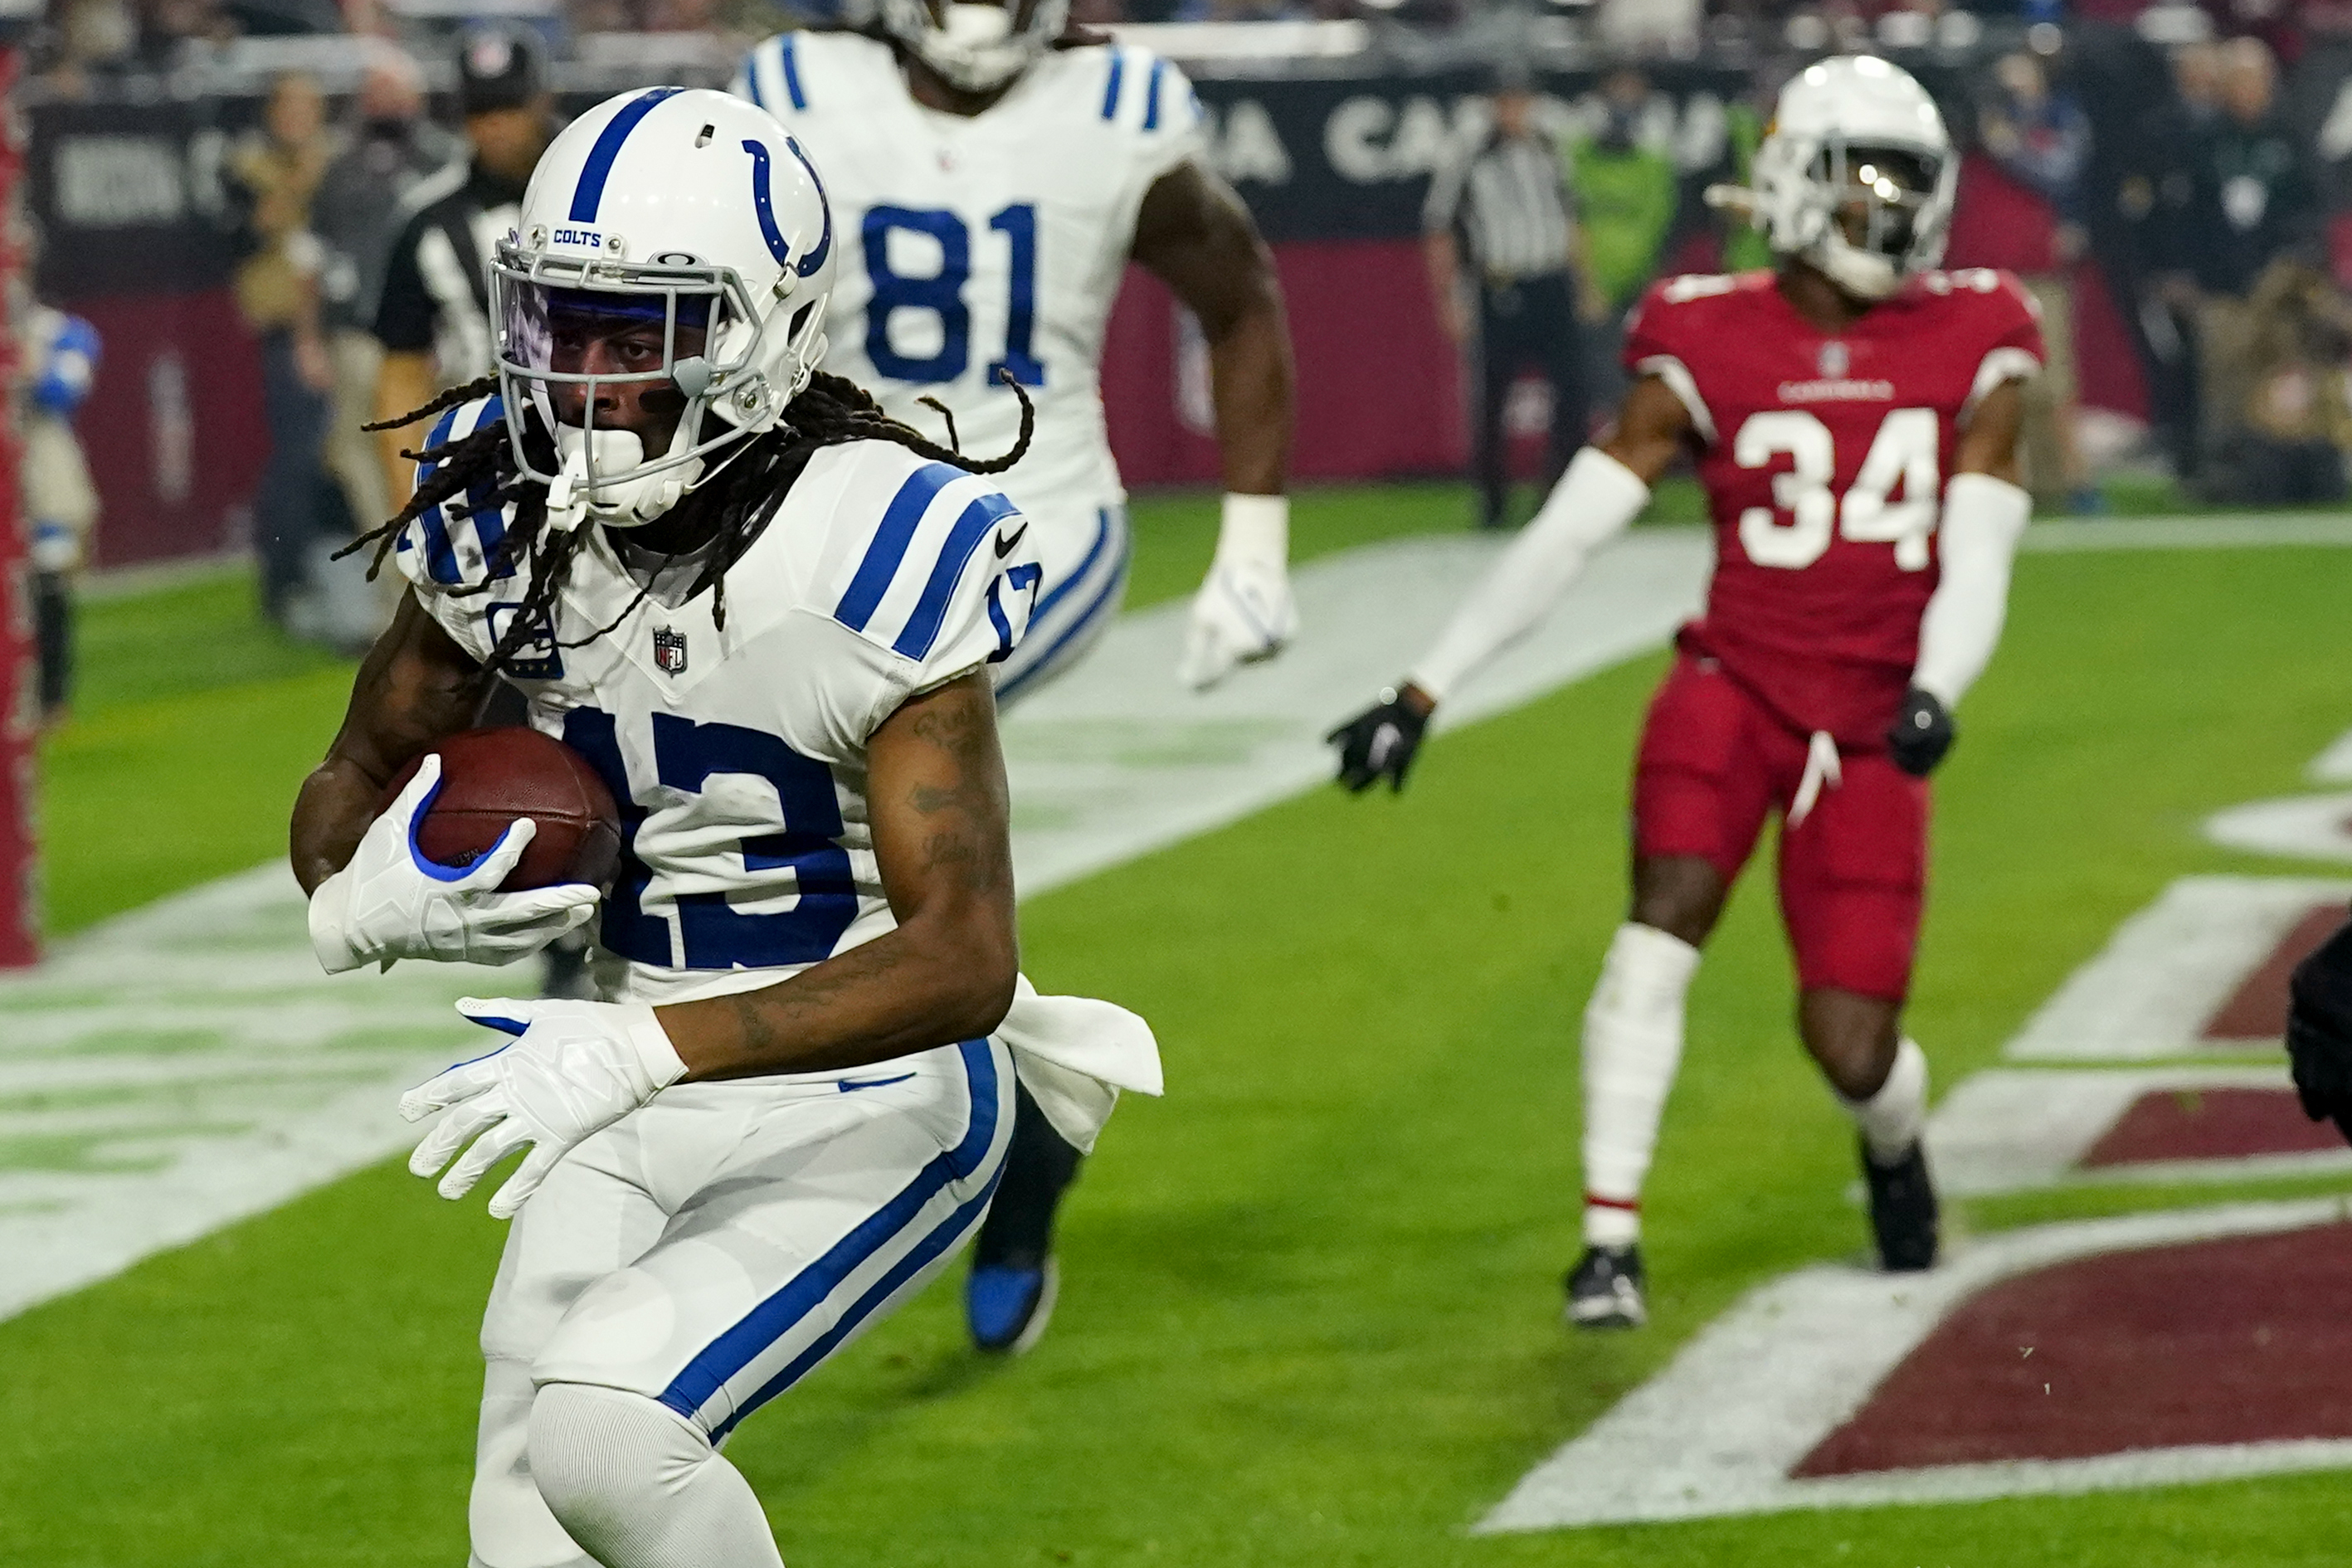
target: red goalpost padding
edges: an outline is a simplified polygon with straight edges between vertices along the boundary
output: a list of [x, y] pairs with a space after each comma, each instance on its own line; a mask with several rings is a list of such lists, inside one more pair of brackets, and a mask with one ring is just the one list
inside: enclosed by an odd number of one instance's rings
[[[21, 208], [25, 153], [22, 121], [13, 110], [0, 110], [0, 392], [10, 417], [0, 418], [0, 586], [5, 588], [5, 615], [0, 615], [0, 968], [28, 966], [37, 960], [38, 870], [37, 824], [37, 749], [41, 726], [27, 528], [22, 504], [14, 409], [20, 381], [21, 352], [18, 332], [26, 304]], [[22, 60], [19, 49], [0, 47], [0, 98], [13, 89]]]

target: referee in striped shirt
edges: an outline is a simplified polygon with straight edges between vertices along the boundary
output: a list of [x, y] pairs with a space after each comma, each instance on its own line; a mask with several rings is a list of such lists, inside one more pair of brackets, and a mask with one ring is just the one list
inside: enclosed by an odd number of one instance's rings
[[[1581, 233], [1573, 217], [1574, 201], [1558, 148], [1534, 123], [1530, 79], [1523, 68], [1505, 65], [1492, 79], [1492, 122], [1483, 135], [1437, 171], [1423, 207], [1424, 249], [1439, 318], [1453, 339], [1471, 351], [1475, 387], [1474, 448], [1484, 527], [1502, 526], [1509, 491], [1504, 405], [1510, 383], [1525, 369], [1539, 369], [1549, 383], [1554, 399], [1545, 485], [1556, 480], [1589, 430], [1589, 409], [1578, 313], [1591, 310], [1590, 274], [1581, 263]], [[1477, 302], [1475, 324], [1466, 302], [1473, 285]]]

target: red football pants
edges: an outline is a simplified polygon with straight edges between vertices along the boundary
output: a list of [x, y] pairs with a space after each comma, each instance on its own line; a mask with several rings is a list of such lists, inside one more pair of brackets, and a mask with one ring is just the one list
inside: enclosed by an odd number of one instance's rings
[[[1778, 869], [1780, 907], [1803, 989], [1832, 988], [1898, 1003], [1906, 994], [1924, 903], [1929, 790], [1879, 752], [1845, 752], [1839, 758], [1840, 783], [1822, 784], [1808, 814], [1780, 837]], [[1807, 774], [1809, 737], [1790, 729], [1710, 660], [1682, 657], [1653, 699], [1640, 746], [1633, 790], [1635, 851], [1642, 857], [1697, 856], [1708, 860], [1730, 886], [1749, 858], [1769, 814], [1789, 815]]]

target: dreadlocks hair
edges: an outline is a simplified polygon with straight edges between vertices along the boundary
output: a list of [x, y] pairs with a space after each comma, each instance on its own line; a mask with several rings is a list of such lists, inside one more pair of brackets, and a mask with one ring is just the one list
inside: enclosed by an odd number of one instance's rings
[[[1034, 428], [1034, 405], [1009, 369], [999, 369], [998, 379], [1014, 392], [1023, 411], [1018, 438], [996, 458], [978, 459], [962, 453], [951, 415], [947, 417], [950, 445], [942, 447], [886, 413], [867, 390], [842, 376], [817, 371], [772, 429], [737, 443], [697, 490], [718, 510], [713, 550], [687, 596], [712, 590], [714, 623], [723, 631], [726, 616], [724, 573], [756, 536], [774, 507], [818, 449], [860, 440], [884, 440], [978, 476], [1005, 472], [1029, 450]], [[491, 421], [466, 437], [401, 456], [433, 467], [408, 502], [391, 518], [337, 552], [336, 560], [373, 546], [367, 577], [373, 581], [409, 524], [436, 505], [460, 519], [515, 507], [503, 537], [488, 554], [481, 584], [448, 590], [456, 596], [486, 594], [492, 581], [523, 566], [530, 575], [521, 605], [484, 662], [483, 683], [509, 668], [541, 627], [553, 643], [554, 608], [585, 528], [551, 532], [546, 526], [546, 487], [531, 479], [517, 460], [504, 421]], [[495, 374], [447, 391], [407, 415], [362, 426], [370, 432], [403, 428], [500, 389]], [[525, 436], [535, 467], [554, 468], [555, 445], [533, 411], [525, 416]], [[635, 612], [651, 592], [649, 583], [612, 622], [557, 648], [580, 647], [610, 633]]]

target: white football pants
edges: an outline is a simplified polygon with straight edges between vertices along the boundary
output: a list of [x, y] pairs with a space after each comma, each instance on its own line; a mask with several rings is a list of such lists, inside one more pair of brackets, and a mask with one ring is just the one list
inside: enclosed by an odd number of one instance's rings
[[532, 1405], [541, 1387], [577, 1384], [640, 1395], [715, 1446], [755, 1408], [782, 1392], [932, 1279], [981, 1223], [1002, 1168], [1013, 1122], [1015, 1076], [1003, 1046], [979, 1040], [837, 1076], [679, 1085], [570, 1152], [513, 1222], [482, 1327], [486, 1377], [469, 1519], [475, 1568], [594, 1568], [539, 1494], [529, 1463]]
[[996, 693], [1001, 709], [1041, 687], [1078, 662], [1115, 620], [1125, 595], [1132, 541], [1125, 505], [1115, 503], [1075, 510], [1022, 507], [1041, 537], [1034, 543], [1044, 573], [1026, 631], [1012, 656], [994, 668]]

